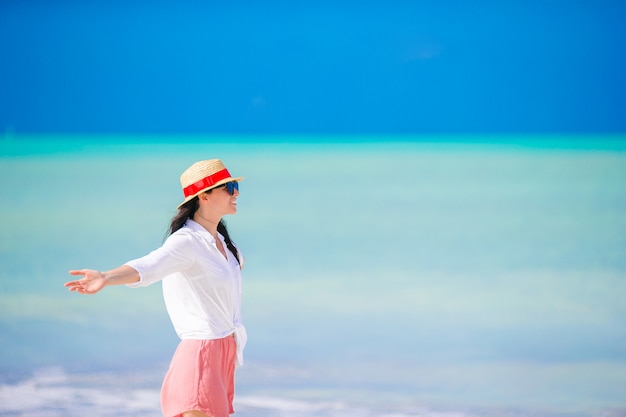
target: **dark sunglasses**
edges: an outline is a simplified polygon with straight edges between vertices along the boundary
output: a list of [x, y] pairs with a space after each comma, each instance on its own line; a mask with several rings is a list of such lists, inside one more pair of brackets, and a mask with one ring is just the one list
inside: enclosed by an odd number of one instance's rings
[[226, 188], [228, 192], [231, 196], [234, 194], [235, 190], [239, 191], [239, 186], [237, 181], [233, 181], [227, 183], [222, 186], [216, 188]]

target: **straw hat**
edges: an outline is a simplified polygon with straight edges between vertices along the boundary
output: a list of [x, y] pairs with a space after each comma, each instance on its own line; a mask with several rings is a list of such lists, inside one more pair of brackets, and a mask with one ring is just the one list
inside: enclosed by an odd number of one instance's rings
[[178, 207], [179, 208], [199, 194], [208, 190], [233, 181], [242, 181], [243, 177], [233, 178], [223, 164], [221, 160], [217, 159], [213, 159], [196, 162], [183, 172], [180, 178], [182, 188], [185, 199]]

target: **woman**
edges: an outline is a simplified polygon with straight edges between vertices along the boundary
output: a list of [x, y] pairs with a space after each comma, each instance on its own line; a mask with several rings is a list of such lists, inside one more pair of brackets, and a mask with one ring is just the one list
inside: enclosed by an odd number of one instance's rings
[[242, 365], [242, 354], [247, 338], [241, 319], [241, 269], [245, 263], [241, 253], [231, 240], [222, 218], [225, 214], [233, 214], [237, 212], [238, 182], [244, 178], [233, 178], [219, 159], [196, 162], [181, 175], [180, 180], [185, 198], [171, 222], [168, 237], [162, 246], [149, 254], [106, 272], [87, 269], [70, 271], [71, 275], [83, 277], [65, 284], [70, 290], [83, 294], [94, 294], [109, 285], [146, 286], [161, 280], [168, 314], [181, 341], [175, 352], [161, 389], [161, 404], [164, 417], [226, 417], [234, 412], [232, 404], [234, 393], [234, 365]]

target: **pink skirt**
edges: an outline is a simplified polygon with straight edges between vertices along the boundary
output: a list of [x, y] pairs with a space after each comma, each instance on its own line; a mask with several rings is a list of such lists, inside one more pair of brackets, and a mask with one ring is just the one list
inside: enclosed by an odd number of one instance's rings
[[234, 412], [233, 406], [236, 347], [235, 339], [232, 335], [221, 339], [209, 340], [182, 340], [176, 350], [164, 380], [161, 392], [161, 404], [163, 415], [167, 417], [178, 417], [186, 411], [198, 410], [211, 417], [227, 417]]

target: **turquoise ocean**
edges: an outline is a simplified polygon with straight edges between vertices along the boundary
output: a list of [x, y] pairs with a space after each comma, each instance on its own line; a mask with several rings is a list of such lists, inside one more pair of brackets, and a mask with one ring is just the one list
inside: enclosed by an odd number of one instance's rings
[[118, 286], [89, 297], [66, 292], [67, 270], [81, 268], [110, 269], [159, 247], [182, 195], [178, 178], [187, 165], [202, 159], [221, 158], [234, 175], [243, 176], [237, 214], [226, 218], [231, 234], [245, 255], [243, 316], [249, 335], [244, 366], [237, 370], [236, 417], [317, 417], [626, 416], [626, 136], [617, 136], [113, 136], [24, 136], [6, 133], [0, 142], [0, 417], [160, 416], [158, 389], [178, 340], [166, 314], [159, 284], [137, 290]]

